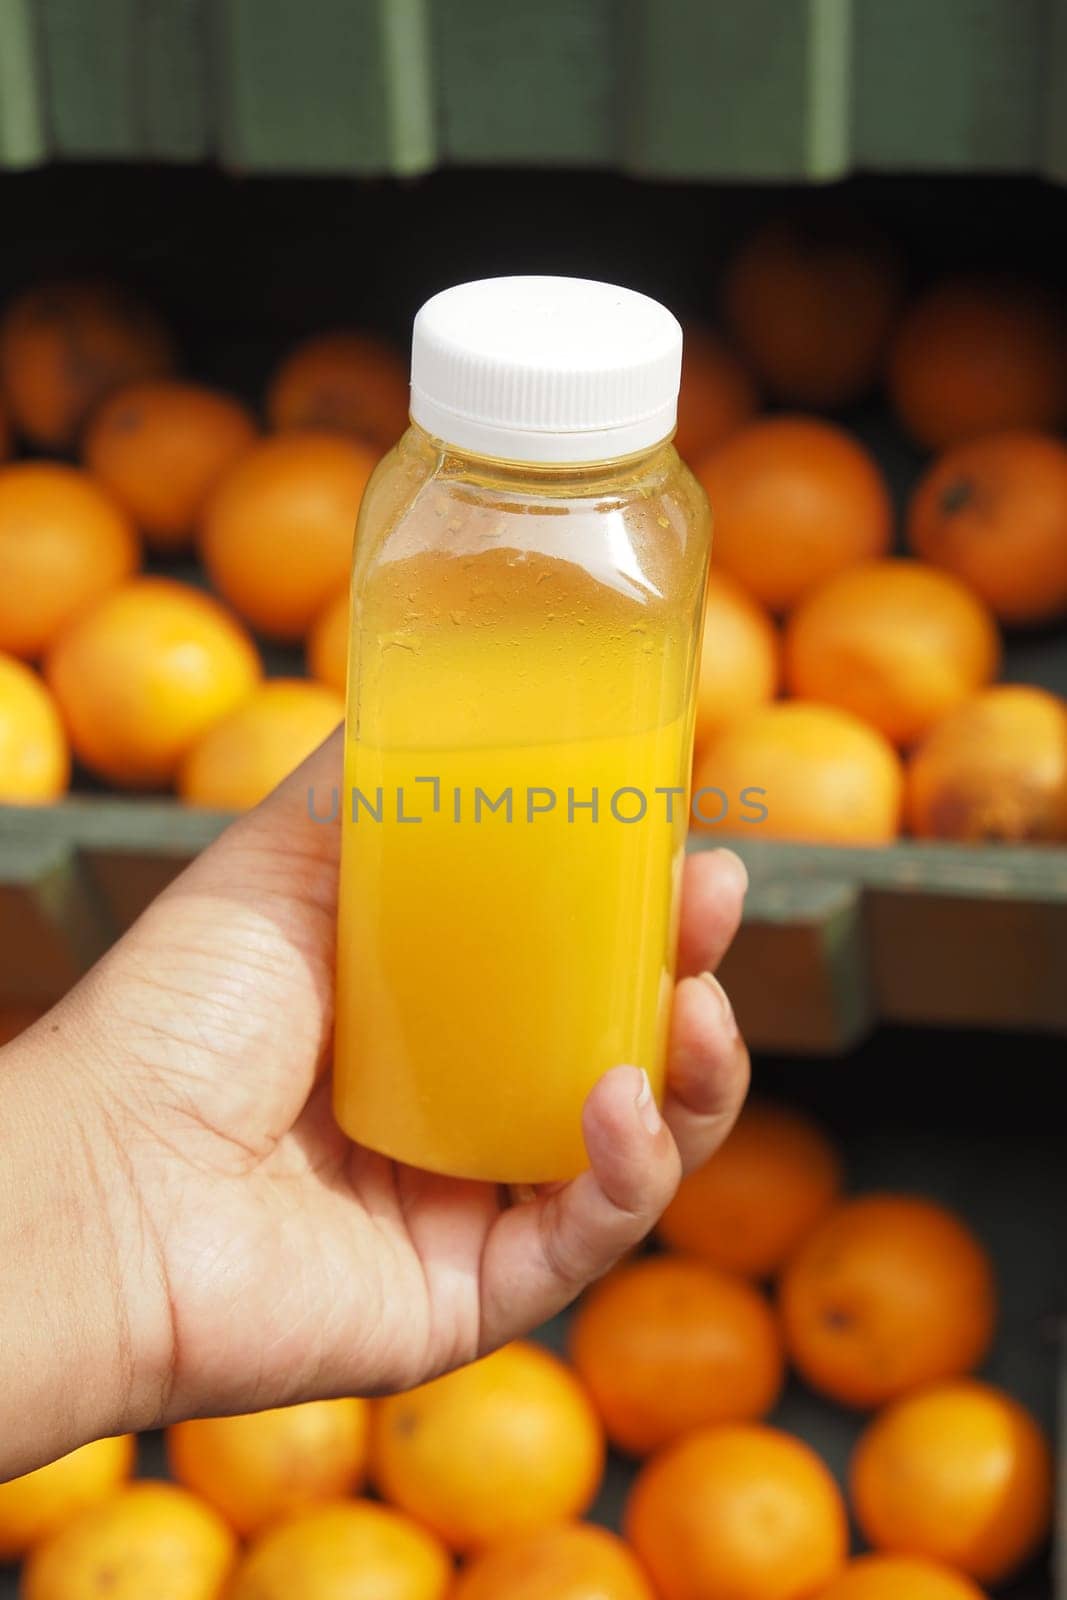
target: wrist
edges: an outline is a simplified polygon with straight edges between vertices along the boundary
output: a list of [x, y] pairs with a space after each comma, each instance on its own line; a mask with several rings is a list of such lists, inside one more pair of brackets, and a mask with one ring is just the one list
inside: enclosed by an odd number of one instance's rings
[[136, 1196], [91, 1067], [91, 1049], [83, 1029], [72, 1025], [66, 1001], [0, 1054], [4, 1109], [0, 1124], [0, 1479], [32, 1469], [90, 1439], [150, 1424], [159, 1406], [159, 1385], [152, 1394], [152, 1315], [145, 1308], [166, 1303], [161, 1290], [146, 1298], [143, 1290], [151, 1249], [135, 1226]]

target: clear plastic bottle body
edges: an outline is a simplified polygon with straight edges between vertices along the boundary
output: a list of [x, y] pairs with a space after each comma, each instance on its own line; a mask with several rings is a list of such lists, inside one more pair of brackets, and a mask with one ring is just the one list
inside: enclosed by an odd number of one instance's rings
[[431, 1170], [501, 1183], [565, 1179], [584, 1166], [580, 1109], [595, 1079], [620, 1061], [643, 1067], [661, 1092], [670, 1004], [710, 521], [703, 494], [668, 442], [627, 460], [577, 468], [510, 465], [456, 453], [413, 426], [377, 470], [361, 508], [353, 576], [335, 1048], [335, 1110], [349, 1136], [385, 1154]]

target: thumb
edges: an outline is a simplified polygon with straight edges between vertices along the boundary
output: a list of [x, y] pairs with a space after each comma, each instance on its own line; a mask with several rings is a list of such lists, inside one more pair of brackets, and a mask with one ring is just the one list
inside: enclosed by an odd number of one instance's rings
[[646, 1074], [633, 1066], [618, 1066], [603, 1076], [590, 1093], [583, 1112], [583, 1129], [591, 1167], [569, 1183], [504, 1212], [492, 1229], [483, 1258], [482, 1344], [485, 1349], [502, 1343], [564, 1308], [586, 1284], [602, 1275], [646, 1236], [675, 1192], [682, 1172], [677, 1147], [655, 1104]]

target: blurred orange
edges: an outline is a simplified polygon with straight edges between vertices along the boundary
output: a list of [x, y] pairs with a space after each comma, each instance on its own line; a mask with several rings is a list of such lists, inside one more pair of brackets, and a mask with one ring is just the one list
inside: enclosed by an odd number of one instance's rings
[[967, 1578], [940, 1564], [920, 1559], [873, 1554], [862, 1556], [850, 1562], [842, 1574], [825, 1590], [820, 1593], [816, 1600], [987, 1600], [986, 1596]]
[[217, 1600], [235, 1554], [234, 1536], [214, 1511], [179, 1487], [163, 1482], [137, 1481], [78, 1512], [35, 1548], [22, 1571], [20, 1600], [115, 1600]]
[[74, 618], [136, 569], [139, 558], [138, 540], [126, 514], [87, 473], [59, 463], [27, 462], [0, 467], [0, 649], [31, 659], [40, 656]]
[[382, 1495], [438, 1533], [453, 1549], [465, 1553], [584, 1513], [597, 1491], [604, 1466], [604, 1436], [590, 1400], [570, 1369], [540, 1346], [520, 1341], [412, 1391], [378, 1402], [372, 1434], [372, 1474]]
[[1033, 1417], [1007, 1393], [975, 1380], [931, 1386], [885, 1410], [864, 1432], [853, 1458], [850, 1477], [853, 1507], [865, 1537], [878, 1549], [942, 1561], [984, 1583], [996, 1586], [1010, 1577], [1034, 1554], [1049, 1532], [1052, 1512], [1052, 1464], [1050, 1447]]
[[1067, 840], [1067, 704], [1059, 697], [1029, 685], [998, 685], [972, 697], [936, 725], [913, 753], [906, 772], [905, 802], [907, 827], [918, 837], [952, 839], [976, 843], [988, 840], [1049, 842]]
[[0, 461], [4, 460], [11, 452], [12, 446], [11, 433], [6, 406], [0, 396]]
[[670, 1248], [695, 1255], [717, 1267], [755, 1278], [767, 1278], [778, 1272], [810, 1231], [830, 1210], [842, 1186], [842, 1161], [830, 1138], [813, 1120], [789, 1106], [750, 1099], [724, 1145], [704, 1166], [687, 1175], [659, 1223], [659, 1236]]
[[0, 1484], [0, 1562], [17, 1560], [85, 1507], [94, 1504], [108, 1496], [132, 1474], [137, 1446], [131, 1434], [94, 1441], [31, 1473]]
[[130, 515], [152, 545], [165, 551], [183, 548], [191, 542], [198, 516], [211, 490], [233, 461], [249, 447], [257, 433], [248, 409], [232, 397], [202, 385], [172, 380], [155, 380], [124, 386], [95, 411], [82, 442], [85, 465]]
[[752, 419], [758, 408], [758, 398], [752, 377], [745, 365], [724, 342], [709, 330], [688, 324], [685, 331], [675, 447], [686, 462], [691, 464]]
[[1037, 433], [1008, 432], [991, 435], [954, 447], [932, 466], [917, 488], [908, 511], [908, 538], [915, 553], [963, 579], [1007, 624], [1028, 624], [1055, 620], [1067, 610], [1067, 448], [1059, 440]]
[[648, 1582], [632, 1553], [621, 1540], [604, 1528], [586, 1523], [566, 1523], [496, 1546], [478, 1556], [463, 1570], [449, 1600], [655, 1600]]
[[848, 1528], [842, 1496], [828, 1470], [806, 1443], [781, 1431], [761, 1426], [729, 1425], [697, 1431], [660, 1452], [639, 1473], [625, 1512], [625, 1534], [648, 1569], [660, 1600], [812, 1600], [844, 1566], [848, 1549]]
[[0, 1007], [0, 1046], [10, 1042], [32, 1025], [43, 1013], [44, 1007], [18, 1005]]
[[67, 738], [56, 703], [44, 683], [29, 666], [13, 657], [0, 654], [0, 804], [48, 804], [58, 799], [66, 792], [70, 778], [70, 754]]
[[728, 268], [724, 286], [726, 311], [731, 327], [762, 381], [777, 399], [820, 410], [860, 398], [877, 383], [901, 291], [901, 275], [895, 255], [885, 241], [854, 220], [822, 207], [765, 224], [743, 243]]
[[279, 366], [270, 383], [266, 404], [270, 423], [275, 430], [312, 429], [340, 432], [368, 440], [380, 452], [391, 447], [408, 426], [409, 390], [407, 369], [392, 346], [371, 335], [352, 331], [341, 331], [314, 336], [296, 347]]
[[758, 827], [758, 838], [793, 839], [844, 845], [889, 843], [899, 830], [903, 770], [892, 746], [870, 726], [838, 708], [798, 701], [763, 706], [710, 741], [697, 757], [693, 781], [693, 827], [702, 832], [742, 832]]
[[1067, 418], [1067, 350], [1062, 312], [1036, 285], [988, 278], [965, 276], [946, 279], [920, 297], [902, 319], [889, 356], [889, 394], [902, 425], [925, 447], [939, 451], [962, 441], [1006, 429], [1057, 429]]
[[361, 1484], [367, 1451], [370, 1406], [366, 1400], [342, 1398], [295, 1405], [252, 1414], [184, 1421], [167, 1429], [167, 1453], [171, 1472], [179, 1482], [214, 1506], [243, 1538], [305, 1505], [353, 1493]]
[[350, 636], [349, 615], [349, 593], [347, 585], [329, 601], [313, 623], [306, 642], [307, 666], [312, 677], [344, 695], [346, 691], [348, 649]]
[[784, 638], [784, 662], [787, 687], [795, 696], [837, 706], [864, 719], [898, 745], [910, 746], [947, 713], [994, 677], [1000, 662], [1000, 640], [994, 618], [982, 601], [952, 575], [906, 559], [867, 563], [831, 578], [803, 602], [789, 621]]
[[67, 630], [46, 659], [46, 679], [57, 699], [77, 757], [92, 771], [119, 787], [153, 787], [172, 783], [186, 754], [206, 731], [249, 697], [261, 674], [255, 646], [235, 618], [207, 594], [165, 578], [139, 578], [115, 588]]
[[696, 743], [698, 750], [720, 731], [775, 696], [780, 673], [778, 634], [768, 613], [725, 573], [714, 569], [709, 574], [706, 599], [703, 645], [699, 676], [696, 718]]
[[202, 519], [201, 554], [214, 585], [241, 616], [266, 635], [285, 640], [302, 639], [326, 604], [348, 580], [357, 513], [377, 457], [367, 445], [329, 433], [283, 434], [254, 444], [231, 468], [208, 499]]
[[806, 1239], [785, 1269], [780, 1286], [780, 1302], [788, 1354], [803, 1377], [821, 1393], [855, 1408], [874, 1408], [932, 1381], [969, 1372], [981, 1362], [991, 1343], [997, 1309], [993, 1268], [987, 1252], [960, 1217], [929, 1199], [904, 1194], [871, 1194], [840, 1203]]
[[173, 367], [173, 349], [168, 332], [158, 318], [133, 296], [116, 286], [89, 282], [57, 282], [32, 288], [10, 302], [0, 322], [0, 382], [14, 428], [33, 444], [51, 450], [71, 449], [92, 409], [104, 396], [125, 383], [163, 375]]
[[224, 810], [244, 810], [259, 803], [303, 761], [344, 720], [344, 698], [322, 684], [305, 679], [271, 679], [257, 686], [241, 704], [211, 726], [186, 754], [178, 776], [178, 793], [187, 803]]
[[664, 1256], [644, 1258], [620, 1267], [584, 1296], [570, 1325], [569, 1353], [599, 1412], [611, 1442], [629, 1454], [645, 1455], [695, 1428], [713, 1423], [758, 1420], [774, 1408], [784, 1380], [784, 1359], [778, 1322], [766, 1298], [752, 1285], [699, 1261]]
[[432, 1534], [395, 1510], [364, 1499], [305, 1509], [264, 1532], [245, 1554], [225, 1592], [225, 1600], [365, 1600], [443, 1600], [451, 1594], [453, 1571], [449, 1555]]
[[867, 451], [844, 430], [814, 418], [784, 417], [757, 421], [738, 432], [697, 464], [697, 473], [710, 499], [713, 518], [713, 564], [725, 570], [774, 612], [787, 611], [820, 583], [850, 565], [885, 554], [890, 540], [892, 508], [879, 468]]

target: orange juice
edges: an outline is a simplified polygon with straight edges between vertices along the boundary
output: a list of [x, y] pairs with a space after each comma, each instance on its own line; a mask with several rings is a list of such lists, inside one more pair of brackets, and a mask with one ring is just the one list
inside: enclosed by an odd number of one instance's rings
[[668, 441], [599, 462], [510, 461], [455, 446], [415, 425], [377, 471], [361, 511], [353, 581], [335, 1047], [335, 1113], [351, 1137], [391, 1157], [439, 1172], [500, 1182], [534, 1182], [568, 1177], [585, 1166], [581, 1106], [599, 1076], [619, 1062], [642, 1067], [661, 1094], [674, 965], [700, 623], [708, 550], [707, 503]]

